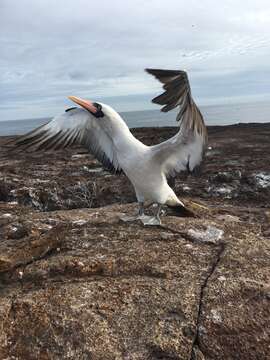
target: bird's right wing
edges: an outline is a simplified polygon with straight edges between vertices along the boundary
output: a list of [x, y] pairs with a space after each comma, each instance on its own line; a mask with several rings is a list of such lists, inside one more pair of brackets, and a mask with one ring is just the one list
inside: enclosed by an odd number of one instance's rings
[[73, 144], [80, 144], [89, 150], [103, 165], [107, 169], [113, 172], [117, 173], [121, 172], [121, 168], [118, 162], [117, 156], [117, 152], [112, 135], [110, 131], [110, 124], [108, 118], [96, 118], [87, 110], [79, 108], [73, 108], [60, 115], [55, 117], [49, 122], [30, 132], [25, 135], [21, 136], [13, 141], [11, 150], [15, 151], [19, 150], [23, 151], [28, 149], [35, 150], [56, 150], [68, 147]]

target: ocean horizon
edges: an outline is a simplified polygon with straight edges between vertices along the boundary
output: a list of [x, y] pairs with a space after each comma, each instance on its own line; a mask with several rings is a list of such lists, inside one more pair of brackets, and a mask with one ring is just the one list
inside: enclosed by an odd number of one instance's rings
[[[230, 125], [240, 123], [261, 123], [270, 122], [270, 103], [261, 101], [261, 102], [218, 105], [200, 106], [200, 109], [205, 119], [206, 125]], [[167, 113], [163, 113], [158, 110], [140, 110], [136, 111], [120, 112], [120, 113], [130, 128], [145, 127], [154, 127], [177, 126], [176, 118], [177, 110], [172, 111]], [[49, 121], [52, 117], [48, 117], [44, 118], [37, 118], [14, 120], [0, 120], [0, 136], [17, 135], [26, 133], [39, 126]]]

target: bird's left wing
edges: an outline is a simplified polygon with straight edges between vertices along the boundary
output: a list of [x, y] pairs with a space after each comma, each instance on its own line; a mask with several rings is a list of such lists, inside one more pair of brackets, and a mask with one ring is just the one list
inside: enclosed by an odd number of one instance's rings
[[189, 113], [187, 112], [184, 117], [179, 132], [173, 137], [157, 145], [151, 146], [153, 157], [157, 163], [161, 166], [162, 170], [167, 177], [174, 177], [178, 173], [182, 171], [187, 171], [190, 173], [198, 173], [203, 158], [205, 145], [205, 139], [203, 135], [185, 126], [185, 117], [189, 117]]
[[176, 120], [180, 122], [180, 128], [178, 133], [172, 138], [158, 145], [152, 146], [153, 156], [161, 165], [165, 174], [169, 176], [173, 176], [178, 172], [185, 170], [192, 171], [199, 166], [202, 160], [207, 140], [207, 132], [201, 112], [192, 98], [190, 86], [186, 71], [151, 69], [146, 69], [147, 72], [156, 77], [159, 81], [163, 83], [163, 89], [166, 91], [152, 100], [152, 102], [165, 106], [160, 110], [166, 112], [179, 106], [179, 111]]
[[30, 132], [25, 135], [19, 137], [13, 141], [11, 150], [20, 151], [24, 151], [28, 149], [35, 150], [56, 150], [65, 148], [74, 144], [80, 144], [89, 150], [103, 165], [107, 169], [113, 172], [118, 173], [122, 171], [118, 161], [116, 148], [110, 130], [110, 124], [108, 118], [95, 118], [91, 113], [84, 109], [78, 108], [71, 108], [64, 113], [55, 117], [49, 122]]

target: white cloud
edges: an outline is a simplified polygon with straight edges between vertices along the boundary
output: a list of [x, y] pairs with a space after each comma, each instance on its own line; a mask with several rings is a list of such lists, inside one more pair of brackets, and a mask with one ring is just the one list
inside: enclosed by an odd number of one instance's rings
[[66, 96], [70, 94], [100, 99], [107, 97], [118, 99], [121, 108], [126, 109], [132, 98], [138, 108], [148, 107], [147, 96], [136, 97], [142, 101], [135, 101], [134, 95], [148, 94], [149, 98], [160, 90], [160, 84], [143, 72], [144, 67], [180, 68], [188, 70], [194, 94], [198, 101], [211, 102], [233, 97], [237, 98], [242, 97], [270, 93], [269, 77], [270, 69], [269, 61], [270, 51], [269, 31], [270, 15], [270, 6], [268, 1], [239, 0], [218, 2], [213, 0], [196, 1], [172, 0], [135, 0], [129, 3], [122, 0], [93, 2], [88, 0], [38, 0], [0, 0], [0, 44], [1, 48], [0, 67], [0, 120], [52, 115], [67, 105]]

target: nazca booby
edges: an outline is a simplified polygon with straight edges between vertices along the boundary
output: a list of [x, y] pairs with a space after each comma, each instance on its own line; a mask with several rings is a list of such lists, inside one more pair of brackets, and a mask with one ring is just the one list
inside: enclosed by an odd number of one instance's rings
[[[164, 106], [161, 111], [166, 112], [179, 106], [180, 110], [176, 118], [180, 123], [179, 130], [172, 138], [157, 145], [147, 146], [133, 136], [125, 122], [113, 108], [100, 102], [93, 102], [73, 96], [68, 96], [71, 100], [81, 106], [66, 110], [66, 112], [53, 118], [50, 122], [20, 137], [15, 141], [15, 145], [23, 149], [46, 150], [65, 148], [75, 143], [82, 145], [100, 161], [104, 167], [116, 173], [124, 172], [133, 185], [139, 205], [139, 213], [135, 216], [126, 216], [122, 219], [128, 222], [140, 218], [145, 225], [160, 225], [160, 211], [163, 204], [173, 207], [180, 207], [184, 208], [184, 204], [179, 200], [172, 188], [168, 185], [167, 178], [174, 175], [178, 172], [185, 170], [191, 171], [201, 163], [207, 138], [207, 133], [202, 114], [192, 98], [188, 77], [185, 71], [151, 69], [145, 69], [148, 73], [154, 75], [163, 85], [165, 92], [155, 98], [151, 101]], [[144, 201], [149, 201], [158, 204], [156, 215], [152, 217], [144, 215]]]

